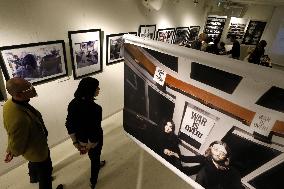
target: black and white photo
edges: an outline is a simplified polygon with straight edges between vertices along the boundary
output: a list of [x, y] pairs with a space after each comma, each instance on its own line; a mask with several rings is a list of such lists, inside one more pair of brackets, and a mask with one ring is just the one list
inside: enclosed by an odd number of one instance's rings
[[155, 39], [156, 27], [156, 25], [140, 25], [138, 31], [138, 36], [144, 38]]
[[209, 15], [206, 22], [204, 29], [204, 33], [208, 35], [207, 36], [212, 38], [213, 40], [217, 38], [219, 38], [220, 40], [223, 31], [227, 16]]
[[2, 47], [0, 48], [1, 54], [1, 66], [5, 76], [6, 80], [15, 77], [20, 77], [25, 79], [34, 84], [37, 84], [47, 80], [54, 79], [60, 77], [67, 76], [66, 56], [65, 49], [65, 44], [63, 40], [57, 40], [59, 41], [54, 41], [35, 43], [26, 44], [10, 46]]
[[123, 55], [124, 51], [123, 46], [124, 41], [123, 40], [123, 36], [124, 34], [128, 34], [137, 35], [137, 32], [131, 32], [127, 33], [111, 34], [106, 36], [106, 47], [107, 53], [106, 57], [107, 57], [106, 65], [115, 64], [113, 63], [121, 62], [123, 59]]
[[175, 34], [176, 36], [175, 28], [168, 28], [164, 29], [158, 29], [156, 36], [156, 38], [159, 42], [160, 41], [172, 44], [173, 42], [174, 44]]
[[248, 21], [249, 20], [245, 18], [241, 18], [231, 17], [229, 26], [228, 31], [226, 35], [226, 38], [229, 39], [232, 35], [235, 36], [238, 41], [241, 42], [241, 40], [242, 40], [245, 33], [245, 30], [247, 26]]
[[183, 45], [187, 45], [189, 40], [190, 35], [190, 31], [189, 27], [178, 27], [174, 30], [176, 31], [175, 41], [174, 39], [174, 44]]
[[200, 26], [190, 26], [189, 37], [189, 42], [191, 42], [197, 39], [198, 36], [200, 31]]
[[72, 64], [74, 77], [75, 79], [102, 71], [102, 54], [101, 47], [102, 49], [101, 42], [101, 30], [99, 29], [89, 29], [91, 30], [87, 30], [69, 31], [68, 33], [70, 49]]
[[251, 20], [246, 30], [245, 34], [243, 38], [242, 44], [251, 45], [257, 45], [261, 38], [261, 37], [266, 25], [266, 22], [260, 21], [253, 21]]

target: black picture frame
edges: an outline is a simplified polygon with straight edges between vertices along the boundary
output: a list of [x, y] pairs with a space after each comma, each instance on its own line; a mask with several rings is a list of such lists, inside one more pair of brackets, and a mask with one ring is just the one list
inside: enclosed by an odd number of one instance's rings
[[197, 39], [200, 31], [200, 28], [202, 27], [198, 26], [190, 26], [190, 35], [188, 40], [191, 42]]
[[260, 40], [267, 23], [268, 22], [259, 21], [255, 21], [251, 20], [249, 23], [242, 41], [242, 44], [249, 45], [257, 45]]
[[167, 28], [163, 29], [158, 29], [158, 31], [156, 33], [156, 40], [159, 41], [166, 42], [172, 44], [173, 44], [175, 39], [176, 33], [175, 28]]
[[212, 38], [213, 40], [217, 38], [219, 38], [220, 39], [223, 32], [223, 31], [227, 17], [228, 16], [221, 16], [213, 15], [209, 15], [207, 18], [206, 24], [205, 25], [204, 30], [203, 32], [208, 35], [207, 36]]
[[182, 45], [186, 45], [187, 44], [190, 33], [190, 28], [188, 27], [177, 27], [175, 28], [176, 32], [175, 37], [174, 44]]
[[97, 73], [99, 73], [103, 71], [102, 57], [102, 46], [101, 33], [101, 29], [89, 29], [87, 30], [68, 31], [68, 35], [70, 48], [71, 59], [72, 63], [73, 75], [74, 79], [78, 79], [83, 77]]
[[155, 39], [156, 29], [156, 24], [152, 24], [154, 25], [140, 25], [138, 31], [138, 36], [141, 37], [153, 39]]
[[245, 23], [230, 23], [230, 24], [226, 38], [229, 39], [230, 39], [230, 38], [232, 35], [236, 37], [237, 40], [241, 40], [243, 37], [245, 32], [245, 28], [247, 24]]
[[106, 65], [109, 65], [114, 64], [120, 62], [124, 60], [124, 53], [123, 42], [124, 44], [123, 35], [125, 34], [129, 34], [136, 35], [137, 37], [137, 32], [129, 32], [127, 33], [122, 33], [106, 35]]
[[1, 56], [0, 63], [5, 79], [7, 80], [14, 77], [20, 77], [25, 79], [35, 85], [51, 80], [52, 80], [69, 75], [68, 74], [66, 56], [65, 45], [64, 40], [57, 40], [55, 41], [51, 41], [35, 43], [24, 44], [9, 46], [0, 47], [0, 52]]

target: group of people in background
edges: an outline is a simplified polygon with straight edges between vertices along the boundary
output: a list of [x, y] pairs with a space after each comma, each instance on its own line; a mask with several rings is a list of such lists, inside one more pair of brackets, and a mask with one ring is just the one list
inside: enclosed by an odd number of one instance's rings
[[[30, 183], [39, 183], [39, 189], [52, 189], [52, 172], [53, 168], [50, 156], [50, 152], [47, 140], [48, 132], [45, 126], [41, 113], [29, 103], [30, 99], [37, 96], [37, 92], [30, 82], [20, 77], [15, 77], [7, 81], [6, 86], [7, 91], [13, 97], [6, 101], [3, 107], [3, 114], [4, 126], [7, 132], [8, 138], [8, 144], [6, 152], [5, 162], [8, 163], [12, 161], [13, 157], [22, 156], [28, 161], [28, 166], [30, 179]], [[91, 170], [90, 187], [94, 189], [96, 185], [99, 171], [101, 167], [105, 166], [105, 161], [100, 161], [100, 157], [103, 144], [103, 131], [101, 126], [102, 116], [102, 110], [101, 106], [95, 103], [94, 98], [99, 95], [100, 89], [98, 80], [91, 77], [86, 77], [81, 80], [75, 93], [74, 98], [68, 105], [68, 113], [65, 126], [73, 142], [74, 147], [79, 151], [81, 155], [88, 154], [91, 164]], [[63, 185], [59, 184], [55, 189], [63, 189]]]
[[[206, 52], [218, 55], [229, 55], [231, 58], [240, 60], [241, 51], [241, 47], [239, 41], [237, 40], [235, 35], [230, 35], [230, 42], [232, 43], [232, 47], [231, 49], [227, 51], [225, 47], [225, 43], [221, 41], [220, 42], [220, 37], [218, 37], [214, 39], [211, 38], [213, 37], [208, 36], [204, 33], [200, 33], [202, 34], [199, 34], [198, 39], [197, 39], [190, 44], [185, 46], [187, 47]], [[267, 44], [266, 40], [261, 40], [256, 47], [249, 51], [247, 56], [244, 60], [254, 64], [256, 64], [271, 67], [271, 61], [267, 54], [266, 56], [265, 53], [265, 48]]]
[[233, 35], [230, 36], [230, 40], [232, 43], [232, 49], [226, 52], [225, 43], [219, 40], [221, 39], [218, 37], [214, 39], [206, 34], [205, 33], [201, 33], [200, 35], [199, 33], [198, 39], [192, 42], [193, 43], [189, 46], [188, 47], [198, 50], [204, 51], [210, 53], [220, 55], [227, 55], [231, 54], [231, 57], [235, 59], [239, 59], [240, 57], [240, 43], [237, 41], [235, 36]]

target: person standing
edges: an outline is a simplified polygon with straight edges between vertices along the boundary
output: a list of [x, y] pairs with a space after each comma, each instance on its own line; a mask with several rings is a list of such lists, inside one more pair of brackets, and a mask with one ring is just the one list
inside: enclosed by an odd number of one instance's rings
[[260, 60], [261, 58], [264, 54], [265, 53], [265, 49], [264, 48], [266, 47], [267, 43], [265, 40], [261, 40], [256, 47], [250, 54], [248, 58], [248, 62], [256, 64], [260, 64]]
[[240, 57], [240, 44], [237, 40], [235, 35], [231, 35], [230, 38], [230, 39], [233, 44], [232, 48], [231, 50], [227, 52], [227, 54], [231, 54], [231, 57], [234, 59], [239, 59]]
[[99, 81], [96, 79], [91, 77], [87, 77], [82, 79], [79, 83], [78, 87], [74, 94], [74, 99], [69, 103], [68, 108], [68, 113], [65, 125], [75, 147], [79, 150], [81, 155], [88, 153], [91, 163], [91, 176], [90, 180], [91, 188], [94, 189], [96, 185], [100, 168], [105, 165], [105, 161], [100, 161], [100, 157], [103, 144], [103, 131], [101, 126], [102, 116], [102, 107], [94, 102], [94, 98], [98, 96], [100, 91], [99, 85]]
[[[33, 183], [39, 182], [39, 189], [52, 189], [52, 165], [49, 148], [47, 142], [47, 137], [48, 133], [42, 118], [41, 113], [29, 104], [30, 99], [37, 96], [37, 93], [34, 87], [29, 82], [24, 79], [19, 77], [15, 77], [7, 81], [6, 86], [7, 91], [13, 97], [6, 101], [3, 107], [3, 114], [4, 126], [8, 135], [8, 146], [6, 152], [5, 162], [7, 163], [11, 162], [13, 158], [22, 155], [25, 159], [29, 161], [28, 165], [30, 178], [30, 182]], [[63, 189], [63, 185], [59, 184], [56, 189]]]

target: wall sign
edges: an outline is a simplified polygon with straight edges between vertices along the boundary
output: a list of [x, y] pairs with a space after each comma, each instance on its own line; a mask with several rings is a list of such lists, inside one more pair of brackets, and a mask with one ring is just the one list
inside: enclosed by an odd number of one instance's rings
[[164, 85], [165, 80], [166, 76], [166, 72], [158, 67], [156, 67], [156, 69], [153, 80], [155, 81], [162, 86]]
[[269, 114], [257, 113], [256, 114], [252, 122], [251, 126], [252, 126], [254, 131], [262, 135], [267, 136], [268, 136], [272, 129], [276, 121], [276, 118], [272, 115], [268, 113]]

